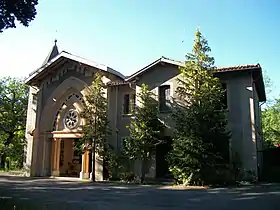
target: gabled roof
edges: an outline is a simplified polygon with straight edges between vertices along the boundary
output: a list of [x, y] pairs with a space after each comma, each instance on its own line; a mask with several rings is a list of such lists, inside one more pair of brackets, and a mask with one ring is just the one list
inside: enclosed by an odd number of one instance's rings
[[126, 78], [126, 81], [130, 81], [131, 80], [135, 77], [140, 75], [145, 72], [149, 69], [162, 62], [175, 65], [179, 66], [183, 66], [185, 64], [182, 62], [178, 61], [167, 58], [163, 56], [162, 57], [158, 59], [141, 69]]
[[[216, 67], [216, 71], [218, 75], [220, 73], [233, 72], [248, 71], [252, 71], [253, 78], [256, 84], [257, 90], [259, 96], [259, 100], [262, 101], [266, 101], [265, 87], [264, 84], [262, 73], [262, 69], [260, 65], [261, 64], [247, 64], [245, 65], [240, 65], [225, 67]], [[158, 64], [161, 63], [165, 63], [177, 66], [184, 66], [184, 62], [178, 61], [166, 57], [162, 57], [158, 59], [141, 69], [130, 76], [127, 77], [122, 80], [116, 81], [112, 81], [107, 83], [108, 86], [116, 86], [128, 84], [135, 80], [139, 76]]]
[[[150, 64], [141, 69], [129, 76], [124, 80], [129, 81], [130, 81], [134, 79], [135, 77], [139, 76], [145, 72], [149, 69], [162, 62], [165, 63], [184, 67], [184, 62], [175, 60], [162, 56], [162, 57], [156, 60]], [[216, 67], [217, 72], [227, 72], [234, 71], [247, 70], [252, 69], [261, 68], [260, 64], [247, 64], [245, 65], [240, 65], [225, 67]]]
[[48, 62], [43, 65], [38, 69], [29, 74], [29, 76], [25, 81], [25, 83], [29, 84], [31, 81], [46, 71], [47, 67], [55, 63], [60, 59], [63, 58], [69, 59], [77, 62], [82, 63], [89, 66], [94, 67], [101, 70], [106, 71], [115, 75], [123, 79], [126, 77], [119, 72], [109, 67], [102, 64], [97, 63], [93, 61], [88, 60], [83, 58], [69, 53], [65, 51], [63, 51], [57, 55], [49, 60]]
[[247, 64], [245, 65], [240, 65], [225, 67], [217, 67], [217, 71], [220, 72], [227, 72], [234, 71], [247, 70], [260, 68], [261, 70], [261, 68], [260, 64]]

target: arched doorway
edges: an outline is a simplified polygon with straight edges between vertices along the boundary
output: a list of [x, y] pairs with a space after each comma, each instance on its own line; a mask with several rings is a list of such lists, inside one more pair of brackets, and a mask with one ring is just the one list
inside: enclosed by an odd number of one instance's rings
[[78, 93], [70, 93], [62, 103], [54, 119], [52, 135], [54, 140], [52, 152], [52, 175], [55, 176], [78, 177], [83, 178], [89, 178], [89, 158], [88, 151], [82, 154], [80, 150], [78, 150], [76, 145], [82, 137], [82, 126], [84, 122], [80, 115], [83, 109], [83, 101], [82, 96]]

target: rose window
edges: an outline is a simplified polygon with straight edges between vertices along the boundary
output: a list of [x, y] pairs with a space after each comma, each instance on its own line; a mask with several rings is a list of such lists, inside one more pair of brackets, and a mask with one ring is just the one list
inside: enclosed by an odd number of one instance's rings
[[79, 115], [77, 111], [73, 109], [70, 109], [67, 113], [65, 117], [65, 123], [66, 127], [70, 129], [74, 129], [78, 124], [79, 120]]

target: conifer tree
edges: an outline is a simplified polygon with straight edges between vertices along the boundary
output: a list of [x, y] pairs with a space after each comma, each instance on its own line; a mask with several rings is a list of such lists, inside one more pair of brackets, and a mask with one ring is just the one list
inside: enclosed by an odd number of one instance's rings
[[214, 58], [209, 55], [211, 50], [206, 39], [202, 35], [198, 29], [195, 35], [195, 39], [192, 53], [187, 53], [184, 67], [180, 68], [181, 74], [178, 80], [178, 87], [176, 91], [178, 98], [173, 110], [172, 116], [175, 123], [175, 128], [172, 149], [169, 155], [169, 159], [170, 169], [178, 183], [201, 185], [202, 184], [210, 184], [214, 182], [218, 182], [220, 178], [219, 173], [222, 167], [228, 161], [229, 151], [229, 141], [230, 135], [227, 129], [227, 122], [226, 111], [221, 102], [221, 98], [223, 97], [224, 91], [218, 78], [214, 76], [215, 69], [214, 64]]
[[82, 116], [85, 120], [85, 125], [83, 125], [83, 131], [84, 135], [81, 142], [83, 146], [88, 145], [87, 149], [91, 150], [92, 156], [92, 181], [95, 181], [95, 155], [96, 153], [102, 157], [103, 157], [103, 160], [107, 158], [109, 151], [109, 146], [107, 138], [109, 133], [109, 123], [107, 113], [107, 100], [105, 94], [106, 85], [102, 82], [102, 76], [98, 71], [94, 77], [92, 84], [89, 89], [89, 92], [84, 103], [84, 108]]
[[134, 115], [128, 128], [130, 133], [129, 137], [125, 139], [124, 146], [124, 152], [129, 158], [133, 160], [137, 160], [141, 161], [141, 176], [140, 178], [142, 184], [145, 178], [146, 173], [148, 173], [149, 166], [149, 162], [155, 154], [156, 145], [161, 143], [160, 137], [163, 126], [158, 118], [158, 105], [157, 101], [153, 98], [153, 93], [149, 90], [147, 85], [142, 84], [140, 93], [137, 95], [139, 106], [136, 105]]

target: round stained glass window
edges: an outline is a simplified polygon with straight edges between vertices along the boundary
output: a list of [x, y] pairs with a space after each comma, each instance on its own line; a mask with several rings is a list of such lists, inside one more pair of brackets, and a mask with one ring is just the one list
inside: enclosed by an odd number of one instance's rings
[[73, 129], [77, 127], [79, 122], [79, 114], [76, 110], [72, 109], [70, 109], [67, 113], [64, 120], [65, 124], [66, 127], [70, 129]]

